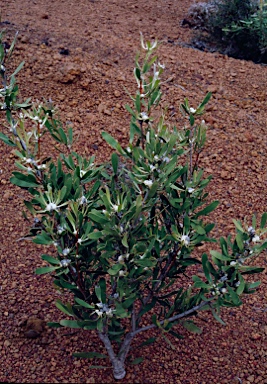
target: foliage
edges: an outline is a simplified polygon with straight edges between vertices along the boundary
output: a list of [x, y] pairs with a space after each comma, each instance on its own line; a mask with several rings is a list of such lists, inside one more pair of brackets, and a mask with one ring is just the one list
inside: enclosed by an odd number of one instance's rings
[[198, 3], [192, 6], [189, 11], [189, 16], [195, 21], [195, 25], [205, 31], [206, 35], [202, 35], [203, 39], [216, 43], [219, 49], [228, 54], [234, 57], [262, 62], [266, 62], [267, 58], [266, 50], [267, 48], [267, 4], [265, 0], [211, 0], [206, 3]]
[[[33, 218], [33, 224], [28, 235], [34, 243], [49, 246], [50, 252], [43, 254], [41, 259], [49, 265], [37, 268], [36, 274], [53, 273], [55, 286], [61, 291], [70, 291], [73, 296], [73, 303], [56, 302], [56, 307], [68, 316], [57, 323], [49, 323], [55, 327], [68, 327], [95, 330], [104, 344], [113, 367], [115, 379], [123, 378], [125, 374], [125, 362], [133, 337], [155, 327], [169, 343], [168, 334], [181, 338], [175, 327], [178, 323], [194, 333], [202, 332], [189, 317], [195, 316], [199, 310], [209, 310], [220, 323], [220, 308], [241, 306], [241, 294], [255, 292], [259, 282], [252, 283], [245, 280], [246, 275], [262, 272], [263, 268], [251, 266], [249, 260], [267, 248], [264, 238], [267, 214], [263, 214], [258, 227], [254, 216], [251, 226], [247, 227], [235, 220], [236, 234], [234, 238], [221, 238], [218, 243], [220, 249], [210, 251], [211, 258], [205, 253], [200, 258], [195, 250], [206, 242], [217, 242], [209, 236], [214, 224], [203, 219], [218, 206], [218, 201], [210, 202], [206, 190], [211, 178], [204, 178], [198, 162], [205, 143], [207, 128], [203, 120], [199, 121], [211, 96], [207, 94], [195, 110], [186, 98], [180, 109], [187, 122], [183, 128], [171, 128], [165, 121], [164, 114], [158, 119], [153, 117], [161, 97], [161, 79], [164, 69], [154, 54], [158, 42], [145, 42], [141, 34], [141, 43], [144, 54], [138, 54], [135, 62], [134, 75], [137, 86], [135, 95], [130, 95], [132, 104], [125, 107], [131, 116], [129, 142], [125, 149], [109, 134], [103, 131], [102, 136], [114, 150], [109, 163], [97, 164], [93, 156], [89, 159], [71, 150], [73, 139], [72, 129], [65, 130], [62, 124], [56, 118], [52, 105], [31, 105], [18, 102], [18, 89], [15, 85], [15, 73], [8, 77], [5, 65], [6, 55], [10, 54], [2, 43], [1, 63], [3, 84], [1, 105], [11, 129], [0, 137], [7, 145], [16, 148], [18, 170], [13, 172], [12, 183], [28, 191], [30, 197], [24, 204]], [[43, 158], [41, 145], [45, 135], [62, 144], [63, 149], [58, 159]], [[77, 352], [76, 357], [102, 358], [106, 356], [95, 352]], [[114, 352], [113, 341], [119, 344], [119, 353]], [[143, 345], [153, 342], [156, 338], [150, 338]], [[144, 317], [151, 324], [144, 326]], [[204, 274], [197, 274], [200, 267]]]

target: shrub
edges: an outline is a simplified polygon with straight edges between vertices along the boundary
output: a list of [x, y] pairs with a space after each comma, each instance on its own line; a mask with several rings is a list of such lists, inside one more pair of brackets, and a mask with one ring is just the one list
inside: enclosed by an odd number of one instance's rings
[[[13, 148], [17, 156], [16, 166], [19, 170], [13, 172], [12, 183], [29, 192], [29, 199], [24, 203], [34, 220], [29, 234], [34, 243], [49, 246], [50, 252], [42, 255], [42, 260], [50, 265], [37, 268], [36, 274], [51, 273], [54, 277], [54, 285], [61, 291], [69, 291], [73, 297], [72, 303], [55, 302], [57, 307], [68, 318], [48, 324], [53, 327], [69, 327], [95, 331], [105, 346], [116, 380], [125, 377], [125, 362], [134, 336], [155, 328], [169, 343], [168, 334], [181, 339], [177, 328], [178, 324], [195, 333], [202, 332], [192, 320], [199, 310], [208, 310], [221, 324], [220, 307], [236, 307], [242, 304], [240, 295], [254, 292], [261, 282], [246, 282], [246, 275], [262, 272], [263, 268], [252, 266], [250, 260], [267, 248], [267, 243], [264, 238], [267, 213], [263, 214], [257, 226], [255, 215], [250, 225], [242, 225], [240, 221], [235, 221], [236, 229], [235, 237], [220, 238], [217, 249], [201, 256], [196, 252], [198, 247], [207, 242], [217, 242], [209, 235], [215, 224], [203, 220], [218, 206], [218, 201], [209, 202], [206, 189], [211, 177], [204, 178], [198, 162], [205, 143], [207, 126], [200, 120], [211, 93], [194, 109], [186, 98], [180, 109], [187, 122], [183, 128], [170, 127], [164, 120], [164, 112], [158, 120], [153, 117], [154, 110], [159, 104], [161, 96], [161, 79], [164, 68], [153, 55], [158, 43], [144, 42], [141, 35], [141, 42], [144, 54], [137, 56], [134, 71], [137, 88], [135, 95], [131, 95], [132, 106], [125, 106], [131, 117], [128, 145], [124, 148], [109, 134], [103, 131], [102, 136], [114, 150], [108, 163], [96, 164], [94, 157], [86, 158], [71, 150], [73, 135], [72, 129], [64, 130], [63, 126], [55, 117], [54, 109], [49, 105], [31, 105], [19, 102], [15, 75], [21, 69], [22, 63], [10, 77], [7, 73], [7, 62], [14, 46], [14, 41], [8, 53], [3, 44], [0, 45], [1, 75], [3, 81], [1, 108], [5, 114], [10, 127], [10, 132], [0, 134], [0, 139]], [[62, 153], [57, 160], [43, 158], [41, 145], [46, 134], [62, 145]], [[107, 357], [97, 352], [75, 352], [76, 357]], [[154, 336], [145, 341], [143, 345], [156, 341]]]
[[266, 62], [267, 58], [266, 52], [267, 46], [267, 16], [266, 1], [250, 0], [212, 0], [206, 3], [198, 3], [193, 5], [189, 10], [188, 14], [191, 19], [195, 21], [195, 26], [203, 30], [207, 34], [201, 34], [199, 38], [216, 44], [219, 50], [232, 56], [238, 58], [246, 59], [263, 62]]

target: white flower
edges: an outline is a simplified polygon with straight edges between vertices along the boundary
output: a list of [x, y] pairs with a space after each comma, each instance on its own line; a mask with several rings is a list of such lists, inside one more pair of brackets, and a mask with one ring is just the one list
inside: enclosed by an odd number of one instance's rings
[[86, 172], [87, 171], [81, 170], [80, 171], [80, 178], [82, 178]]
[[122, 270], [119, 271], [119, 276], [121, 277], [126, 276], [126, 272]]
[[240, 285], [240, 281], [239, 281], [235, 283], [235, 287], [238, 287]]
[[71, 260], [69, 259], [64, 259], [60, 261], [61, 266], [63, 267], [67, 267], [71, 262]]
[[69, 248], [64, 248], [66, 249], [63, 249], [62, 253], [65, 257], [66, 256], [70, 253], [70, 249]]
[[104, 316], [103, 315], [103, 311], [99, 310], [95, 310], [95, 313], [100, 317]]
[[227, 280], [228, 279], [228, 275], [226, 274], [220, 278], [220, 281], [223, 282]]
[[87, 200], [85, 196], [80, 196], [82, 197], [78, 200], [80, 205], [83, 205], [87, 203]]
[[255, 243], [260, 242], [260, 237], [257, 235], [255, 235], [252, 239], [253, 242]]
[[235, 261], [231, 261], [230, 264], [232, 266], [234, 266], [238, 263]]
[[46, 165], [44, 164], [39, 165], [37, 166], [38, 170], [46, 169]]
[[187, 189], [187, 190], [189, 194], [193, 193], [195, 189], [190, 187]]
[[47, 211], [51, 211], [50, 212], [54, 210], [57, 210], [57, 205], [55, 203], [51, 202], [48, 204], [47, 205], [45, 210]]
[[170, 162], [170, 158], [166, 156], [167, 157], [163, 157], [162, 161], [163, 159], [163, 162], [169, 163]]
[[118, 258], [118, 262], [121, 264], [124, 264], [124, 256], [122, 255], [121, 254]]
[[131, 148], [129, 147], [127, 147], [126, 150], [128, 153], [131, 153]]
[[250, 235], [254, 235], [255, 233], [255, 229], [251, 226], [249, 227], [248, 228], [248, 232]]
[[196, 109], [195, 109], [191, 107], [190, 107], [189, 111], [190, 109], [190, 113], [194, 114], [196, 111]]
[[147, 51], [152, 50], [157, 47], [157, 41], [155, 41], [151, 44], [150, 49], [147, 43], [144, 43], [143, 35], [141, 31], [140, 33], [141, 41], [141, 45], [143, 49]]
[[221, 288], [221, 293], [226, 293], [227, 291], [227, 289], [225, 288]]
[[150, 170], [153, 172], [156, 168], [154, 165], [150, 165]]
[[159, 61], [158, 65], [161, 69], [165, 69], [165, 65], [160, 63]]
[[81, 244], [83, 240], [80, 238], [77, 240], [78, 244]]
[[113, 311], [110, 307], [107, 311], [106, 309], [106, 316], [108, 317], [112, 317], [113, 315]]
[[146, 112], [141, 112], [140, 117], [141, 120], [145, 121], [149, 120], [149, 117]]
[[113, 206], [113, 210], [116, 212], [118, 212], [119, 206], [115, 204]]
[[185, 246], [187, 247], [189, 245], [190, 241], [190, 237], [187, 235], [182, 235], [181, 238], [181, 243]]
[[155, 155], [154, 157], [154, 161], [158, 161], [159, 159], [158, 155]]
[[150, 49], [152, 50], [152, 49], [156, 48], [157, 44], [157, 41], [154, 41], [152, 44]]
[[58, 234], [62, 234], [64, 232], [64, 228], [62, 226], [58, 225], [57, 228], [57, 232]]
[[153, 186], [153, 181], [151, 180], [146, 180], [145, 179], [144, 184], [150, 188], [151, 188], [152, 184]]

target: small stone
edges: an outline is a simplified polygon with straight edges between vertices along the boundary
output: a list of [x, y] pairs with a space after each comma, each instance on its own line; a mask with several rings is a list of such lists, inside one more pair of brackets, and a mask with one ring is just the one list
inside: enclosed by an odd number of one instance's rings
[[120, 97], [121, 95], [121, 93], [117, 90], [115, 90], [114, 95], [116, 97]]
[[208, 86], [207, 91], [212, 93], [216, 93], [218, 90], [217, 86], [213, 85], [209, 85], [211, 86]]
[[253, 333], [251, 336], [251, 339], [254, 340], [259, 340], [261, 337], [261, 335], [257, 333]]
[[43, 330], [44, 321], [40, 319], [36, 318], [29, 318], [27, 321], [26, 326], [25, 337], [34, 339], [35, 338], [39, 337]]
[[104, 112], [105, 115], [111, 116], [111, 111], [107, 109], [105, 109]]
[[8, 340], [5, 340], [4, 343], [4, 347], [9, 347], [11, 344], [12, 343]]

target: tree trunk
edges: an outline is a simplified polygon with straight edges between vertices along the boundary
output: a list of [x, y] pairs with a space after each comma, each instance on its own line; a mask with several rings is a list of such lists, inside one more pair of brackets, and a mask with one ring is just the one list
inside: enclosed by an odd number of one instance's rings
[[123, 379], [125, 377], [126, 373], [124, 362], [122, 362], [119, 358], [115, 358], [112, 362], [113, 370], [113, 374], [115, 379], [118, 380]]
[[110, 341], [108, 335], [102, 332], [98, 332], [98, 334], [100, 338], [104, 344], [109, 356], [113, 369], [113, 374], [115, 379], [119, 380], [125, 377], [126, 373], [124, 361], [126, 356], [123, 356], [125, 355], [119, 357], [115, 354]]

